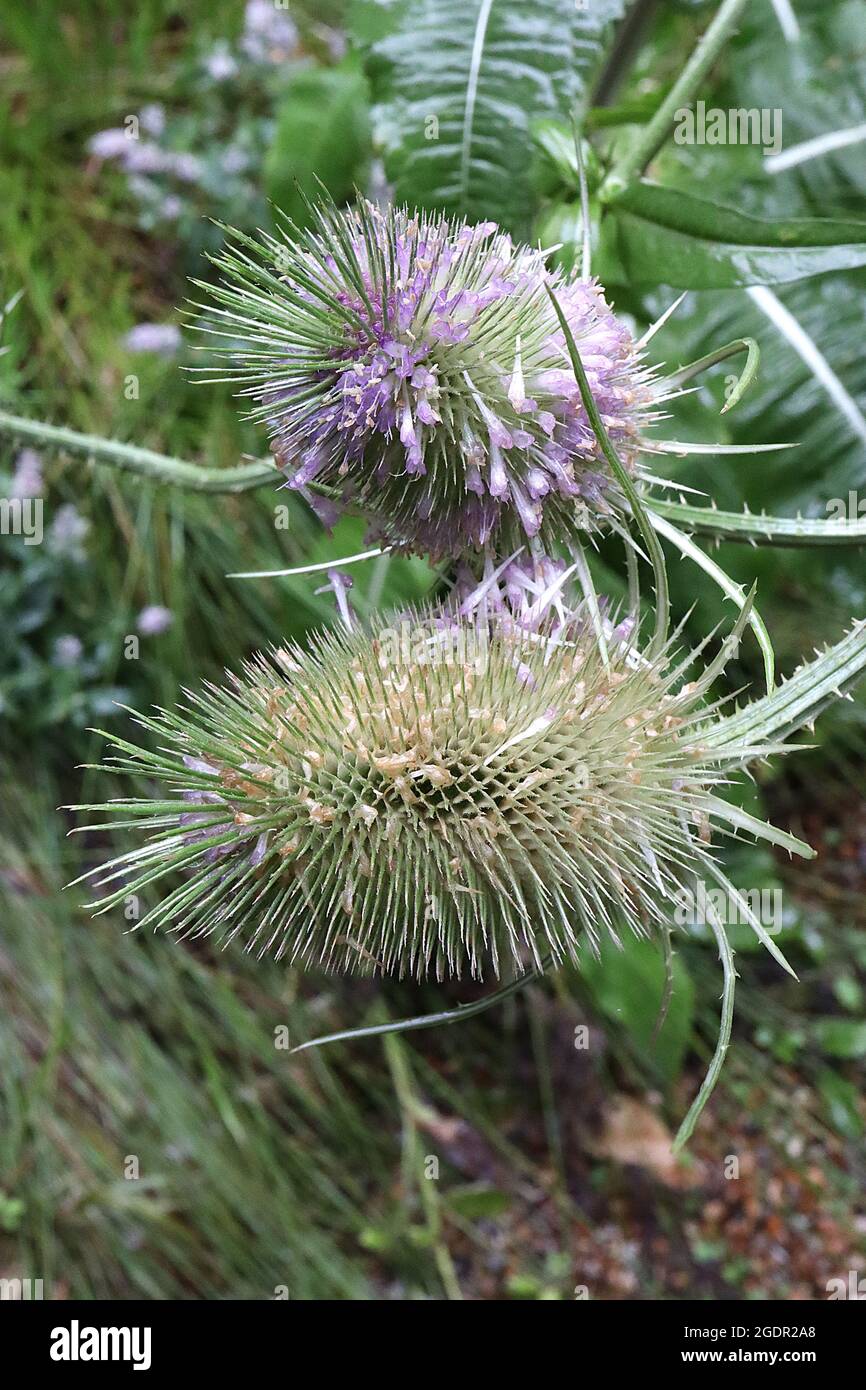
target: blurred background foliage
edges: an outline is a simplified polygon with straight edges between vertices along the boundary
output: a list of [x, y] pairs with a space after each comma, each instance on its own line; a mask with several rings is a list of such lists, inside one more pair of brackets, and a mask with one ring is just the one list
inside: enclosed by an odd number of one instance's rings
[[[735, 1039], [720, 1089], [681, 1168], [669, 1162], [667, 1125], [682, 1115], [712, 1047], [718, 1012], [718, 960], [699, 932], [678, 940], [673, 998], [658, 1030], [665, 966], [656, 948], [633, 942], [457, 1028], [289, 1056], [286, 1047], [322, 1031], [476, 998], [477, 988], [330, 981], [164, 937], [139, 937], [119, 915], [91, 920], [71, 879], [112, 851], [108, 841], [70, 839], [66, 803], [116, 794], [91, 764], [102, 750], [92, 725], [132, 728], [124, 705], [164, 704], [257, 649], [334, 618], [313, 577], [243, 582], [226, 575], [334, 558], [363, 548], [362, 523], [344, 520], [330, 537], [291, 492], [185, 495], [47, 451], [38, 457], [5, 440], [0, 451], [0, 494], [44, 497], [46, 543], [0, 537], [0, 914], [0, 1276], [42, 1277], [54, 1297], [575, 1297], [813, 1297], [866, 1258], [863, 1140], [866, 825], [862, 696], [819, 722], [812, 751], [767, 772], [751, 794], [821, 851], [805, 870], [739, 845], [728, 866], [741, 887], [782, 892], [784, 948], [800, 974], [794, 983], [734, 928], [741, 978]], [[320, 180], [340, 202], [354, 189], [488, 217], [573, 259], [580, 214], [567, 113], [575, 103], [583, 116], [591, 190], [659, 104], [716, 7], [692, 2], [501, 0], [490, 11], [468, 146], [464, 136], [481, 0], [250, 0], [82, 1], [63, 15], [47, 0], [5, 0], [0, 58], [0, 303], [24, 293], [3, 319], [0, 407], [220, 467], [263, 451], [226, 388], [195, 386], [179, 310], [227, 221], [249, 230], [269, 225], [271, 200], [300, 219]], [[744, 334], [761, 342], [761, 376], [736, 410], [722, 418], [724, 365], [675, 406], [670, 436], [719, 442], [798, 441], [796, 452], [677, 463], [683, 483], [706, 491], [724, 508], [826, 517], [829, 501], [864, 489], [864, 271], [850, 268], [772, 289], [821, 353], [842, 392], [828, 390], [747, 289], [695, 289], [652, 344], [653, 359], [676, 366]], [[781, 108], [785, 146], [866, 120], [866, 4], [794, 0], [801, 35], [786, 38], [771, 0], [756, 0], [701, 89], [708, 106]], [[650, 171], [669, 188], [765, 217], [864, 216], [862, 143], [773, 175], [756, 148], [667, 145]], [[754, 577], [784, 670], [864, 611], [863, 552], [725, 547], [717, 557], [739, 580]], [[612, 278], [610, 297], [643, 328], [677, 296], [677, 256], [657, 235], [639, 276]], [[359, 612], [423, 596], [435, 581], [423, 562], [383, 558], [353, 571]], [[694, 636], [719, 622], [719, 595], [692, 566], [674, 566], [674, 596]], [[731, 689], [761, 678], [757, 651], [744, 643]], [[599, 556], [599, 580], [614, 589], [619, 555]], [[739, 1159], [740, 1181], [726, 1180], [728, 1156]]]

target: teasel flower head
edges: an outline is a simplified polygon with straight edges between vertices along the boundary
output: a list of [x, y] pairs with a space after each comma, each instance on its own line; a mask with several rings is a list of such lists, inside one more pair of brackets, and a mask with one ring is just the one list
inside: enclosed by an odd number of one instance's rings
[[256, 403], [252, 414], [266, 424], [276, 458], [292, 486], [314, 498], [322, 493], [369, 516], [373, 538], [398, 547], [446, 557], [493, 542], [501, 555], [532, 536], [548, 540], [595, 528], [624, 504], [590, 425], [548, 290], [553, 290], [576, 341], [596, 404], [626, 470], [637, 472], [642, 429], [653, 420], [657, 389], [626, 326], [614, 315], [595, 279], [568, 279], [546, 267], [542, 252], [515, 244], [491, 222], [475, 225], [363, 202], [346, 212], [326, 203], [314, 209], [312, 231], [285, 224], [277, 235], [261, 234], [258, 242], [234, 231], [216, 263], [225, 275], [223, 286], [209, 289], [207, 329], [224, 337], [229, 379]]
[[[650, 660], [608, 620], [597, 627], [580, 604], [569, 613], [516, 623], [505, 614], [463, 616], [455, 606], [410, 611], [376, 634], [360, 626], [319, 635], [307, 651], [292, 647], [258, 656], [224, 687], [206, 686], [180, 709], [139, 717], [161, 751], [149, 752], [115, 738], [114, 771], [155, 776], [170, 788], [173, 800], [112, 802], [99, 807], [151, 832], [147, 842], [99, 870], [101, 911], [173, 874], [175, 882], [140, 922], [232, 941], [303, 966], [350, 973], [481, 977], [577, 960], [607, 935], [667, 933], [678, 893], [709, 877], [734, 894], [715, 858], [718, 834], [748, 834], [808, 855], [808, 847], [725, 801], [722, 788], [738, 773], [785, 746], [780, 741], [866, 664], [866, 638], [861, 627], [766, 698], [721, 718], [708, 690], [740, 639], [743, 616], [712, 662], [695, 676], [696, 653]], [[759, 923], [752, 923], [772, 951], [780, 954]]]

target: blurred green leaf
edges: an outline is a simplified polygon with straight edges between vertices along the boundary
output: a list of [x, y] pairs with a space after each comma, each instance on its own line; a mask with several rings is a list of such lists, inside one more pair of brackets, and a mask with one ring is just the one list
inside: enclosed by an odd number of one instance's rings
[[584, 12], [570, 0], [420, 0], [407, 8], [393, 6], [397, 27], [372, 46], [369, 63], [375, 101], [374, 125], [397, 202], [439, 208], [476, 220], [492, 218], [511, 231], [526, 230], [533, 210], [532, 165], [534, 154], [533, 127], [541, 117], [564, 117], [587, 95], [589, 78], [599, 69], [612, 22], [624, 12], [624, 0], [595, 0]]
[[657, 1033], [657, 1026], [665, 991], [666, 975], [663, 953], [657, 941], [641, 941], [629, 935], [624, 938], [622, 950], [607, 940], [602, 946], [600, 960], [586, 954], [581, 966], [581, 974], [596, 1005], [604, 1015], [624, 1028], [666, 1081], [672, 1081], [679, 1074], [690, 1036], [694, 1005], [694, 987], [685, 967], [676, 955], [673, 959], [673, 989], [665, 1019]]
[[825, 1104], [831, 1126], [844, 1137], [854, 1140], [860, 1139], [866, 1130], [861, 1111], [861, 1101], [859, 1088], [849, 1080], [826, 1068], [817, 1078], [817, 1085]]
[[268, 196], [301, 227], [309, 220], [303, 196], [314, 200], [319, 194], [321, 181], [338, 204], [351, 199], [356, 183], [363, 183], [370, 152], [370, 131], [366, 79], [354, 59], [335, 68], [309, 70], [295, 78], [277, 114], [275, 135], [263, 169]]
[[849, 1059], [866, 1057], [866, 1021], [837, 1018], [825, 1018], [817, 1021], [814, 1027], [814, 1035], [818, 1044], [827, 1055], [845, 1059]]
[[852, 1012], [862, 1012], [864, 1000], [863, 990], [858, 980], [848, 972], [837, 976], [833, 983], [834, 993], [841, 1006]]
[[610, 205], [602, 223], [601, 264], [598, 268], [603, 280], [615, 283], [660, 283], [687, 289], [725, 289], [741, 286], [784, 284], [831, 271], [854, 268], [866, 264], [866, 222], [817, 218], [802, 218], [770, 221], [751, 217], [734, 209], [644, 180], [623, 191]]
[[448, 1199], [449, 1205], [456, 1214], [467, 1220], [489, 1219], [503, 1214], [511, 1206], [511, 1196], [506, 1192], [484, 1185], [474, 1185], [456, 1189], [449, 1192]]

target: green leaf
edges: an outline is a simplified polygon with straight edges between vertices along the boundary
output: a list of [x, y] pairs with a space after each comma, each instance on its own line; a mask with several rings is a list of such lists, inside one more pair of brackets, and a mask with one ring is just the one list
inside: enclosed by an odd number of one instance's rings
[[594, 0], [585, 12], [569, 0], [418, 0], [411, 7], [396, 6], [397, 27], [372, 46], [368, 60], [374, 95], [374, 128], [398, 202], [441, 209], [476, 220], [492, 218], [513, 232], [527, 229], [534, 207], [532, 163], [536, 155], [532, 129], [542, 117], [564, 117], [587, 96], [589, 80], [601, 65], [611, 22], [622, 14], [625, 0]]
[[857, 1085], [829, 1069], [824, 1069], [817, 1078], [817, 1086], [825, 1103], [829, 1120], [835, 1130], [846, 1138], [857, 1140], [861, 1138], [865, 1128], [860, 1107], [860, 1092]]
[[862, 1013], [864, 1004], [863, 989], [855, 976], [846, 971], [837, 976], [833, 983], [833, 990], [836, 997], [841, 1006], [850, 1012]]
[[771, 693], [753, 701], [745, 708], [718, 720], [706, 734], [707, 742], [715, 748], [732, 747], [741, 741], [756, 745], [787, 738], [817, 716], [827, 704], [838, 698], [859, 680], [866, 665], [866, 619], [854, 623], [849, 633], [808, 662], [804, 662], [790, 677]]
[[601, 262], [597, 267], [603, 280], [621, 283], [660, 283], [684, 289], [727, 289], [736, 287], [782, 284], [833, 271], [850, 269], [866, 264], [866, 222], [836, 219], [802, 218], [766, 221], [671, 188], [643, 180], [622, 191], [609, 205], [602, 223]]
[[861, 1058], [866, 1057], [866, 1021], [829, 1017], [817, 1021], [814, 1026], [814, 1036], [819, 1046], [826, 1055], [845, 1059]]
[[[729, 61], [718, 69], [722, 82], [712, 94], [707, 93], [708, 105], [723, 109], [780, 110], [783, 114], [783, 150], [787, 152], [806, 141], [862, 123], [866, 100], [866, 51], [862, 42], [864, 19], [863, 0], [834, 0], [834, 4], [796, 1], [795, 8], [802, 39], [796, 44], [780, 42], [778, 27], [765, 6], [749, 6], [731, 49]], [[861, 216], [866, 185], [866, 160], [862, 146], [852, 145], [828, 152], [780, 172], [764, 175], [762, 148], [751, 147], [745, 171], [733, 151], [704, 146], [706, 157], [701, 159], [708, 197], [720, 197], [719, 179], [732, 163], [730, 185], [736, 189], [736, 205], [766, 215], [798, 211], [824, 216], [840, 213]], [[677, 147], [689, 171], [694, 171], [701, 147]], [[752, 184], [741, 203], [743, 174]], [[692, 181], [688, 191], [702, 192]]]
[[[703, 354], [734, 337], [756, 337], [761, 347], [761, 367], [757, 378], [734, 412], [717, 417], [733, 378], [722, 366], [704, 374], [700, 393], [668, 403], [675, 422], [665, 428], [679, 438], [717, 439], [736, 444], [773, 440], [798, 444], [796, 453], [765, 454], [759, 467], [719, 465], [699, 458], [675, 464], [675, 477], [705, 493], [719, 510], [708, 507], [706, 498], [685, 496], [672, 504], [653, 496], [658, 512], [683, 528], [738, 541], [771, 542], [759, 551], [727, 543], [714, 555], [725, 571], [742, 582], [758, 579], [761, 611], [769, 627], [782, 671], [863, 608], [863, 551], [844, 545], [866, 538], [866, 508], [863, 490], [866, 431], [866, 358], [861, 349], [863, 296], [866, 291], [866, 274], [862, 269], [784, 287], [774, 294], [826, 364], [823, 381], [746, 290], [690, 294], [653, 342], [654, 354], [673, 365]], [[703, 586], [697, 594], [693, 575], [673, 566], [670, 586], [680, 609], [699, 601], [693, 623], [702, 632], [716, 620], [717, 598]], [[670, 290], [653, 294], [644, 312], [650, 322], [672, 302]]]
[[483, 1184], [474, 1184], [450, 1190], [448, 1197], [449, 1205], [454, 1212], [465, 1220], [493, 1219], [508, 1210], [511, 1204], [511, 1197], [509, 1193]]
[[355, 184], [362, 181], [371, 146], [366, 79], [353, 59], [333, 69], [314, 69], [295, 76], [277, 114], [276, 131], [263, 168], [268, 197], [300, 226], [305, 224], [309, 216], [304, 197], [315, 199], [323, 182], [337, 204], [351, 199]]
[[587, 955], [581, 966], [581, 974], [599, 1010], [630, 1034], [640, 1050], [655, 1065], [666, 1082], [678, 1077], [690, 1036], [694, 1005], [694, 986], [678, 956], [673, 957], [673, 986], [667, 1015], [659, 1029], [658, 1022], [666, 985], [666, 970], [664, 956], [657, 942], [648, 942], [629, 936], [624, 939], [621, 951], [610, 941], [603, 944], [601, 960]]
[[346, 31], [353, 43], [362, 48], [379, 41], [394, 31], [405, 16], [410, 0], [350, 0], [346, 21]]

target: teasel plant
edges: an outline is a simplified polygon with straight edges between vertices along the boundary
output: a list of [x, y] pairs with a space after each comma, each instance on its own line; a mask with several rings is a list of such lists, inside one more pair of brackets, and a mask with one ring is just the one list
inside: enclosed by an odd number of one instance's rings
[[[156, 753], [106, 733], [116, 752], [107, 767], [125, 776], [144, 773], [166, 783], [168, 797], [75, 807], [146, 831], [148, 841], [98, 869], [97, 912], [172, 875], [177, 881], [141, 922], [195, 935], [213, 933], [310, 968], [416, 977], [510, 977], [474, 1005], [315, 1039], [304, 1045], [465, 1020], [547, 971], [597, 949], [603, 936], [657, 936], [670, 960], [673, 896], [709, 877], [725, 892], [783, 968], [791, 968], [718, 863], [718, 837], [750, 836], [808, 856], [808, 846], [726, 801], [724, 787], [788, 746], [786, 740], [854, 682], [866, 663], [864, 624], [776, 687], [770, 638], [748, 593], [664, 514], [663, 483], [645, 464], [660, 405], [706, 367], [738, 351], [748, 356], [730, 407], [754, 375], [758, 349], [743, 339], [663, 379], [641, 355], [660, 322], [638, 341], [618, 322], [584, 263], [577, 278], [547, 271], [542, 253], [517, 246], [495, 229], [366, 205], [346, 214], [324, 202], [309, 233], [293, 227], [254, 243], [235, 234], [221, 260], [227, 279], [202, 327], [226, 336], [230, 375], [269, 430], [278, 466], [258, 461], [223, 472], [1, 413], [0, 430], [166, 482], [208, 491], [242, 491], [287, 477], [329, 522], [341, 507], [364, 513], [382, 544], [326, 566], [340, 625], [310, 643], [261, 655], [221, 686], [188, 693], [185, 707], [136, 718], [162, 745]], [[352, 611], [346, 563], [401, 549], [431, 554], [447, 593], [422, 610], [362, 625]], [[697, 561], [735, 602], [739, 617], [714, 658], [701, 664], [713, 632], [689, 653], [671, 630], [664, 539]], [[762, 643], [768, 690], [763, 697], [733, 710], [712, 689], [749, 625]], [[710, 1070], [677, 1136], [686, 1142], [719, 1074], [731, 1034], [735, 972], [725, 928], [717, 914], [708, 924], [718, 943], [725, 978], [720, 1033]], [[606, 530], [625, 543], [629, 601], [617, 612], [595, 590], [588, 552]], [[764, 517], [749, 539], [860, 543], [861, 523], [787, 523]], [[653, 575], [652, 631], [646, 632], [639, 574], [648, 561]], [[423, 635], [407, 654], [385, 639], [395, 624]]]
[[[212, 260], [224, 276], [221, 285], [196, 283], [209, 297], [191, 305], [192, 327], [203, 336], [212, 362], [189, 370], [206, 382], [230, 381], [268, 432], [273, 457], [228, 468], [207, 468], [137, 447], [0, 412], [0, 434], [119, 467], [166, 484], [217, 494], [285, 484], [303, 496], [328, 529], [346, 509], [368, 519], [370, 547], [352, 560], [400, 552], [421, 553], [448, 567], [471, 552], [482, 566], [525, 547], [537, 555], [565, 549], [584, 572], [583, 550], [611, 532], [626, 546], [629, 572], [642, 554], [652, 560], [660, 612], [668, 603], [660, 539], [699, 566], [740, 609], [746, 593], [693, 536], [789, 546], [863, 544], [866, 519], [834, 520], [727, 513], [685, 498], [689, 488], [659, 471], [666, 456], [755, 454], [791, 446], [686, 442], [656, 437], [666, 406], [702, 373], [736, 354], [745, 355], [745, 366], [728, 393], [723, 413], [735, 408], [759, 370], [756, 340], [742, 337], [666, 374], [648, 361], [648, 348], [683, 299], [683, 295], [637, 339], [611, 308], [592, 274], [587, 217], [579, 275], [548, 269], [545, 249], [518, 245], [496, 227], [359, 201], [355, 208], [339, 209], [323, 194], [303, 228], [276, 211], [277, 231], [253, 238], [227, 227], [225, 249]], [[772, 641], [755, 604], [747, 618], [759, 645], [768, 689], [776, 679]], [[238, 577], [279, 577], [283, 570]]]

